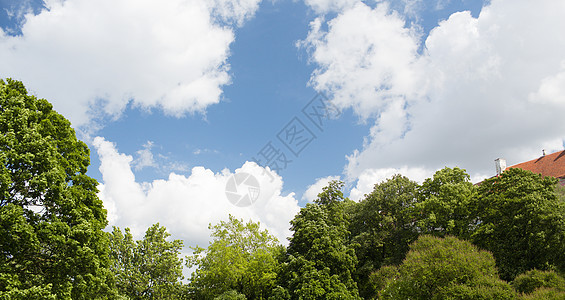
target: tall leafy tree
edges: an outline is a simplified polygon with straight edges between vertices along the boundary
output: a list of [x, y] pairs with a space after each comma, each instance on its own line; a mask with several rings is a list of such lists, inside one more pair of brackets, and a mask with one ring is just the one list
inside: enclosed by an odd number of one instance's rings
[[166, 241], [170, 235], [166, 229], [157, 223], [148, 228], [142, 240], [135, 241], [128, 227], [123, 232], [115, 226], [109, 235], [110, 245], [111, 269], [115, 276], [116, 284], [119, 294], [130, 299], [182, 299], [184, 290], [182, 281], [183, 277], [182, 273], [183, 261], [179, 256], [184, 243], [180, 240]]
[[452, 235], [462, 238], [468, 238], [469, 234], [472, 229], [471, 223], [471, 204], [476, 194], [476, 188], [470, 181], [470, 177], [463, 169], [457, 168], [445, 168], [436, 172], [433, 177], [425, 180], [419, 189], [420, 202], [415, 206], [420, 216], [418, 226], [421, 232], [439, 236]]
[[417, 238], [418, 233], [415, 226], [416, 215], [414, 208], [418, 199], [418, 184], [401, 175], [395, 175], [390, 179], [375, 185], [373, 192], [351, 209], [351, 220], [350, 227], [352, 244], [357, 245], [356, 252], [358, 263], [356, 270], [356, 279], [359, 284], [360, 293], [365, 299], [376, 293], [368, 283], [369, 274], [384, 265], [399, 264], [404, 258], [409, 249], [409, 244]]
[[187, 258], [187, 266], [196, 268], [191, 277], [190, 286], [191, 295], [197, 299], [238, 299], [240, 294], [250, 299], [266, 299], [271, 295], [271, 291], [276, 288], [276, 280], [280, 267], [279, 261], [284, 249], [275, 237], [269, 234], [267, 230], [261, 230], [259, 223], [250, 222], [246, 223], [230, 215], [228, 221], [222, 221], [214, 226], [210, 225], [213, 240], [207, 248], [195, 247], [192, 255]]
[[108, 246], [106, 234], [102, 230], [107, 224], [105, 211], [97, 194], [97, 182], [85, 174], [89, 163], [89, 148], [77, 139], [69, 121], [55, 111], [47, 100], [29, 95], [21, 82], [9, 79], [0, 81], [0, 280], [0, 298], [17, 299], [92, 299], [112, 297], [112, 276], [108, 269]]
[[503, 279], [511, 280], [517, 275], [534, 268], [541, 270], [556, 268], [565, 272], [565, 204], [562, 197], [558, 197], [555, 191], [557, 180], [551, 177], [544, 177], [525, 170], [513, 168], [505, 171], [499, 176], [483, 181], [479, 188], [479, 195], [475, 204], [475, 216], [478, 224], [472, 235], [472, 241], [477, 245], [492, 252], [496, 260]]
[[314, 203], [307, 204], [291, 222], [291, 228], [294, 232], [287, 250], [288, 256], [282, 276], [286, 283], [292, 299], [359, 299], [357, 286], [353, 278], [353, 274], [357, 261], [354, 250], [347, 245], [350, 235], [345, 207], [348, 199], [344, 198], [341, 189], [344, 182], [332, 181], [318, 196]]

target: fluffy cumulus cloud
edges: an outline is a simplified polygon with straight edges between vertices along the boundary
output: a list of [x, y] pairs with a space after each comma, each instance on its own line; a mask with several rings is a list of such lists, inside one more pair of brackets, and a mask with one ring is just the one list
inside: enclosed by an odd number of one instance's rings
[[330, 176], [322, 178], [318, 178], [314, 184], [310, 185], [304, 193], [302, 197], [302, 199], [308, 202], [312, 202], [317, 198], [318, 194], [322, 192], [324, 187], [328, 186], [329, 182], [337, 180], [340, 180], [340, 176]]
[[185, 0], [158, 1], [152, 0], [48, 0], [44, 2], [47, 8], [36, 15], [27, 13], [21, 29], [22, 35], [12, 36], [0, 29], [0, 76], [23, 80], [30, 91], [49, 99], [58, 111], [69, 118], [75, 127], [88, 123], [92, 117], [91, 112], [101, 110], [113, 117], [118, 116], [128, 103], [145, 108], [159, 108], [168, 114], [178, 116], [188, 113], [203, 111], [206, 107], [220, 101], [223, 86], [230, 83], [228, 58], [230, 45], [234, 39], [233, 29], [230, 25], [220, 24], [218, 20], [241, 24], [255, 13], [261, 0], [229, 0], [225, 1]]
[[[385, 4], [379, 5], [374, 9], [360, 2], [328, 22], [329, 30], [323, 31], [324, 18], [318, 18], [311, 23], [311, 28], [307, 39], [300, 44], [311, 50], [311, 58], [319, 67], [314, 72], [311, 82], [315, 88], [333, 94], [334, 103], [343, 107], [353, 107], [356, 113], [365, 118], [371, 117], [388, 106], [396, 106], [405, 102], [406, 95], [413, 96], [421, 91], [421, 85], [417, 70], [419, 66], [416, 57], [418, 48], [416, 32], [404, 27], [404, 21]], [[391, 111], [387, 122], [395, 122], [397, 112]], [[376, 97], [381, 101], [373, 101]]]
[[534, 7], [528, 0], [492, 0], [475, 19], [469, 12], [458, 12], [441, 22], [424, 38], [414, 29], [407, 25], [402, 15], [393, 11], [386, 2], [379, 2], [373, 7], [360, 2], [343, 10], [326, 24], [322, 18], [312, 21], [310, 33], [301, 44], [311, 50], [311, 60], [317, 65], [310, 82], [316, 89], [332, 95], [334, 102], [344, 108], [352, 108], [362, 119], [375, 121], [363, 147], [350, 155], [346, 171], [348, 178], [359, 178], [371, 173], [379, 174], [390, 169], [400, 170], [406, 166], [418, 167], [431, 172], [445, 166], [458, 166], [466, 169], [476, 178], [494, 173], [494, 158], [503, 157], [511, 164], [535, 158], [545, 149], [549, 152], [563, 149], [565, 134], [565, 97], [565, 40], [557, 34], [558, 28], [565, 28], [565, 2], [558, 0], [538, 0]]
[[[137, 182], [132, 171], [132, 157], [119, 152], [114, 144], [98, 136], [93, 143], [101, 162], [100, 169], [104, 183], [99, 186], [99, 195], [107, 209], [110, 226], [130, 227], [138, 239], [150, 225], [158, 222], [169, 230], [175, 239], [183, 239], [187, 246], [207, 246], [210, 233], [207, 226], [227, 219], [229, 214], [248, 220], [259, 222], [283, 243], [287, 242], [286, 238], [290, 235], [289, 222], [299, 210], [298, 201], [294, 198], [294, 194], [281, 195], [283, 183], [281, 177], [269, 170], [248, 162], [233, 172], [227, 170], [217, 173], [203, 167], [194, 167], [188, 176], [172, 173], [166, 179], [149, 182]], [[225, 195], [226, 184], [234, 174], [239, 174], [243, 172], [253, 175], [259, 182], [259, 195], [253, 206], [239, 207], [232, 204]]]

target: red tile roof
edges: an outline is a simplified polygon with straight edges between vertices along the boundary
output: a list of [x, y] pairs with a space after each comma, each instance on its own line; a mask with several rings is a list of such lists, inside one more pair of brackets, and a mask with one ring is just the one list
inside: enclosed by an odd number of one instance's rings
[[525, 170], [529, 170], [535, 173], [541, 174], [543, 176], [550, 176], [562, 179], [565, 178], [565, 150], [543, 156], [536, 159], [518, 164], [508, 167], [508, 169], [513, 168], [520, 168]]

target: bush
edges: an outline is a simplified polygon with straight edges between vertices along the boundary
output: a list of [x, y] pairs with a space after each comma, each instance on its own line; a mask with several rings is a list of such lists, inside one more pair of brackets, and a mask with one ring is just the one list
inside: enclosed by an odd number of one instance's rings
[[524, 294], [531, 294], [536, 290], [540, 288], [552, 288], [556, 290], [556, 291], [565, 292], [565, 279], [553, 271], [543, 271], [534, 269], [520, 275], [516, 277], [512, 283], [512, 285], [515, 289], [517, 291]]
[[[463, 299], [514, 299], [518, 296], [509, 284], [499, 279], [494, 259], [491, 253], [479, 249], [470, 243], [453, 237], [440, 238], [427, 235], [423, 235], [411, 245], [411, 249], [402, 264], [398, 267], [399, 275], [391, 278], [387, 281], [380, 293], [381, 297], [385, 299], [444, 299], [448, 298]], [[377, 285], [380, 279], [378, 271], [374, 278]], [[394, 270], [384, 270], [381, 274], [389, 273]]]
[[536, 300], [565, 300], [565, 292], [556, 290], [551, 288], [539, 288], [532, 293], [527, 295], [523, 295], [520, 299], [529, 300], [529, 299]]

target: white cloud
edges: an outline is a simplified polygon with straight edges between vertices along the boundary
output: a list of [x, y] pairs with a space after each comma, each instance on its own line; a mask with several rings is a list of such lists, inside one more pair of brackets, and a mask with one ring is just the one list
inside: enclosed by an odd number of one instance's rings
[[233, 173], [226, 169], [219, 174], [203, 167], [194, 167], [189, 176], [170, 173], [167, 179], [141, 183], [137, 182], [131, 168], [132, 157], [118, 152], [115, 145], [101, 137], [96, 137], [93, 142], [101, 161], [100, 171], [103, 178], [99, 195], [107, 209], [110, 226], [130, 227], [135, 236], [140, 238], [149, 226], [157, 222], [166, 227], [174, 238], [184, 240], [186, 246], [207, 246], [210, 233], [207, 228], [209, 223], [214, 224], [227, 218], [228, 214], [247, 220], [258, 221], [283, 243], [287, 242], [286, 237], [290, 236], [289, 222], [299, 210], [298, 203], [293, 194], [281, 195], [283, 183], [281, 177], [268, 169], [264, 169], [254, 163], [247, 162], [234, 172], [246, 172], [255, 176], [260, 183], [260, 194], [258, 200], [251, 206], [242, 208], [232, 205], [225, 196], [226, 183]]
[[223, 0], [209, 0], [207, 3], [209, 4], [214, 15], [221, 19], [225, 22], [232, 22], [240, 26], [248, 19], [252, 17], [258, 9], [261, 0], [233, 0], [229, 1]]
[[343, 108], [350, 107], [362, 118], [375, 120], [363, 148], [350, 155], [346, 172], [348, 179], [359, 178], [366, 169], [397, 169], [403, 166], [416, 166], [428, 170], [435, 170], [447, 165], [465, 168], [472, 174], [494, 174], [493, 159], [504, 156], [510, 165], [540, 156], [541, 148], [556, 150], [563, 149], [565, 104], [565, 67], [565, 42], [555, 30], [565, 27], [565, 2], [557, 0], [538, 1], [534, 7], [528, 0], [492, 0], [475, 19], [468, 11], [455, 13], [432, 30], [426, 40], [423, 53], [417, 52], [422, 42], [417, 30], [408, 28], [400, 15], [390, 11], [387, 3], [379, 3], [373, 8], [360, 3], [329, 21], [327, 31], [323, 30], [323, 19], [316, 19], [304, 44], [311, 49], [311, 58], [317, 65], [310, 82], [318, 90], [334, 96], [334, 101]]
[[233, 28], [215, 24], [213, 12], [220, 10], [222, 18], [227, 18], [239, 24], [253, 15], [258, 6], [258, 0], [248, 1], [239, 0], [210, 2], [203, 0], [176, 0], [166, 1], [144, 0], [50, 0], [45, 2], [47, 9], [37, 15], [27, 14], [21, 36], [9, 36], [0, 29], [0, 76], [23, 80], [28, 89], [50, 100], [58, 111], [69, 118], [75, 127], [88, 123], [92, 116], [88, 110], [102, 108], [104, 112], [114, 117], [118, 116], [128, 103], [145, 108], [159, 108], [169, 115], [180, 116], [186, 113], [201, 112], [208, 106], [219, 102], [223, 86], [230, 83], [228, 58], [230, 45], [234, 39]]
[[318, 194], [322, 192], [324, 187], [328, 186], [328, 183], [335, 180], [340, 180], [340, 176], [329, 176], [322, 178], [318, 178], [314, 184], [310, 185], [304, 193], [302, 197], [302, 200], [307, 200], [305, 201], [312, 202], [317, 198]]
[[138, 171], [146, 167], [158, 167], [157, 163], [155, 162], [153, 154], [150, 149], [155, 145], [152, 141], [148, 141], [143, 145], [143, 149], [139, 150], [136, 152], [138, 156], [136, 160], [133, 161], [134, 168], [137, 172]]
[[422, 88], [421, 80], [418, 76], [418, 61], [416, 57], [418, 46], [418, 37], [417, 32], [404, 28], [404, 22], [399, 15], [389, 10], [388, 4], [379, 4], [374, 10], [362, 3], [358, 4], [342, 13], [336, 18], [328, 22], [329, 31], [325, 32], [322, 25], [323, 19], [319, 18], [312, 22], [308, 38], [301, 44], [312, 49], [311, 58], [318, 66], [311, 78], [311, 84], [318, 90], [328, 92], [333, 95], [334, 103], [342, 107], [352, 107], [356, 113], [364, 118], [372, 117], [390, 103], [404, 103], [407, 96], [416, 97]]
[[541, 80], [541, 83], [538, 90], [530, 94], [530, 100], [535, 103], [542, 105], [553, 106], [559, 110], [563, 110], [565, 103], [565, 59], [562, 63], [562, 71], [556, 74], [551, 75]]

